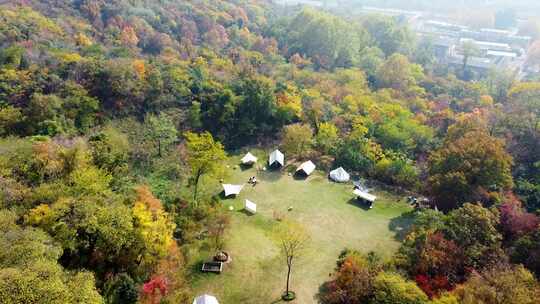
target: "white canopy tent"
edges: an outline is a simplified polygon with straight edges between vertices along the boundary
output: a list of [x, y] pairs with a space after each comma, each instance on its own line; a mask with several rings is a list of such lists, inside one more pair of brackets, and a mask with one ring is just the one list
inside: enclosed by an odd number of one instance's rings
[[249, 152], [241, 159], [241, 163], [245, 165], [249, 165], [253, 164], [257, 162], [257, 157], [254, 156], [254, 155]]
[[227, 197], [233, 195], [238, 195], [242, 189], [244, 185], [223, 184], [222, 184], [225, 195], [225, 197]]
[[329, 175], [331, 179], [337, 182], [348, 182], [350, 179], [350, 175], [341, 167], [331, 171]]
[[308, 176], [314, 171], [316, 167], [314, 163], [310, 160], [303, 163], [297, 168], [296, 172], [302, 172]]
[[245, 201], [245, 210], [252, 214], [255, 214], [257, 210], [257, 205], [251, 201], [247, 199]]
[[193, 304], [219, 304], [219, 303], [216, 298], [216, 297], [210, 295], [204, 294], [206, 295], [202, 295], [194, 299]]
[[373, 195], [366, 192], [362, 191], [359, 189], [355, 189], [353, 192], [356, 196], [372, 203], [377, 199], [377, 197]]
[[269, 165], [271, 166], [277, 163], [278, 164], [281, 166], [284, 166], [285, 162], [284, 161], [284, 154], [280, 151], [276, 149], [269, 155]]

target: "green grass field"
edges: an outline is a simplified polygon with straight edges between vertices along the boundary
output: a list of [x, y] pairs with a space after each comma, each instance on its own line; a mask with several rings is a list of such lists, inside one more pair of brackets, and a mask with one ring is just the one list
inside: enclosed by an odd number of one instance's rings
[[[364, 252], [375, 251], [384, 257], [389, 257], [397, 248], [399, 243], [395, 235], [409, 223], [406, 217], [400, 216], [411, 209], [405, 203], [397, 201], [401, 198], [385, 192], [373, 191], [379, 197], [372, 210], [367, 210], [355, 202], [352, 192], [352, 184], [339, 184], [329, 181], [323, 172], [316, 172], [305, 180], [300, 180], [288, 175], [286, 170], [257, 172], [254, 168], [243, 170], [231, 164], [226, 183], [240, 184], [246, 182], [250, 176], [256, 175], [259, 183], [256, 187], [246, 184], [240, 195], [236, 198], [223, 200], [224, 207], [233, 206], [231, 226], [227, 233], [225, 249], [231, 254], [232, 262], [226, 265], [223, 274], [205, 274], [198, 272], [198, 268], [203, 261], [210, 259], [214, 252], [203, 248], [192, 262], [192, 278], [195, 294], [209, 293], [216, 296], [221, 304], [253, 303], [257, 304], [278, 303], [285, 284], [285, 260], [281, 256], [272, 233], [274, 226], [279, 224], [274, 218], [275, 213], [281, 213], [287, 218], [298, 222], [303, 225], [310, 235], [311, 239], [306, 254], [294, 265], [290, 288], [297, 293], [297, 300], [291, 303], [316, 303], [316, 295], [321, 284], [329, 279], [329, 275], [333, 270], [339, 254], [344, 248], [358, 249]], [[257, 203], [257, 215], [250, 216], [242, 211], [245, 198]], [[241, 157], [232, 157], [231, 162], [237, 164]], [[293, 211], [287, 211], [288, 206], [293, 207]], [[266, 159], [260, 158], [259, 163], [263, 163]]]

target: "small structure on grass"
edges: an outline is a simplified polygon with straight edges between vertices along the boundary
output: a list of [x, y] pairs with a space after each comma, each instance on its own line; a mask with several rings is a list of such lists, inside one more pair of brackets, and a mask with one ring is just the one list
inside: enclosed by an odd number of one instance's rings
[[212, 262], [207, 262], [203, 263], [201, 270], [203, 272], [208, 272], [221, 273], [223, 269], [223, 262], [214, 261]]
[[222, 184], [224, 192], [225, 197], [233, 196], [234, 195], [238, 195], [241, 191], [244, 185], [225, 184]]
[[350, 179], [350, 175], [341, 167], [331, 171], [329, 175], [329, 176], [333, 181], [338, 182], [348, 182]]
[[210, 295], [204, 294], [194, 299], [193, 304], [219, 304], [219, 303], [216, 298], [216, 297]]
[[377, 198], [376, 196], [368, 193], [359, 189], [354, 189], [353, 192], [357, 197], [358, 200], [362, 200], [368, 203], [368, 205], [370, 209], [373, 207], [373, 204]]
[[276, 167], [281, 167], [285, 165], [284, 158], [284, 154], [280, 151], [276, 149], [269, 155], [269, 166]]
[[305, 176], [309, 176], [315, 169], [316, 167], [314, 163], [310, 160], [308, 160], [300, 165], [296, 170], [296, 174], [304, 174]]
[[251, 201], [247, 199], [245, 201], [245, 205], [244, 209], [248, 212], [252, 214], [255, 214], [257, 210], [257, 205]]
[[254, 155], [249, 152], [241, 159], [241, 161], [242, 165], [246, 165], [246, 166], [255, 164], [256, 163], [258, 159]]

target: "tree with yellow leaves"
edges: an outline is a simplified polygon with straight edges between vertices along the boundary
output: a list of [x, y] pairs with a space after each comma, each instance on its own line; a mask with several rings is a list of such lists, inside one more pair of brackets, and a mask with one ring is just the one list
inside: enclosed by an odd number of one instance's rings
[[158, 199], [154, 197], [150, 190], [147, 186], [140, 186], [135, 189], [137, 194], [136, 200], [132, 209], [134, 221], [135, 234], [138, 240], [137, 244], [139, 252], [138, 260], [146, 267], [152, 268], [157, 264], [159, 260], [167, 255], [170, 247], [174, 244], [173, 233], [175, 225], [171, 220], [167, 212], [163, 210], [161, 203]]

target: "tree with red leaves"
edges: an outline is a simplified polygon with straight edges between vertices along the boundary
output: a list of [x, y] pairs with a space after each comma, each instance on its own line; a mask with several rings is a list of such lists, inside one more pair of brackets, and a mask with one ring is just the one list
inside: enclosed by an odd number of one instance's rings
[[367, 303], [373, 295], [373, 279], [382, 269], [377, 257], [370, 255], [365, 256], [357, 251], [344, 251], [341, 255], [336, 270], [331, 281], [325, 283], [321, 289], [321, 293], [318, 295], [321, 303], [328, 304], [340, 304], [344, 303], [353, 304]]
[[500, 206], [500, 223], [505, 240], [514, 240], [536, 229], [540, 223], [540, 219], [534, 214], [526, 212], [522, 207], [521, 203], [514, 195], [510, 195], [508, 200]]
[[416, 242], [416, 250], [412, 257], [411, 265], [414, 265], [411, 272], [420, 288], [431, 298], [437, 295], [441, 292], [451, 290], [455, 284], [461, 282], [464, 276], [463, 253], [462, 249], [454, 242], [445, 238], [442, 232], [428, 233], [425, 237], [419, 237]]
[[161, 276], [152, 277], [147, 283], [143, 284], [142, 293], [143, 293], [142, 298], [142, 303], [156, 304], [160, 302], [161, 298], [168, 294], [168, 284], [167, 279]]
[[378, 271], [369, 265], [369, 263], [364, 257], [357, 253], [352, 253], [345, 257], [341, 262], [334, 276], [334, 279], [326, 283], [323, 287], [323, 291], [319, 294], [319, 298], [322, 303], [329, 304], [352, 303], [350, 304], [360, 303], [364, 303], [371, 297], [373, 292], [372, 281]]

